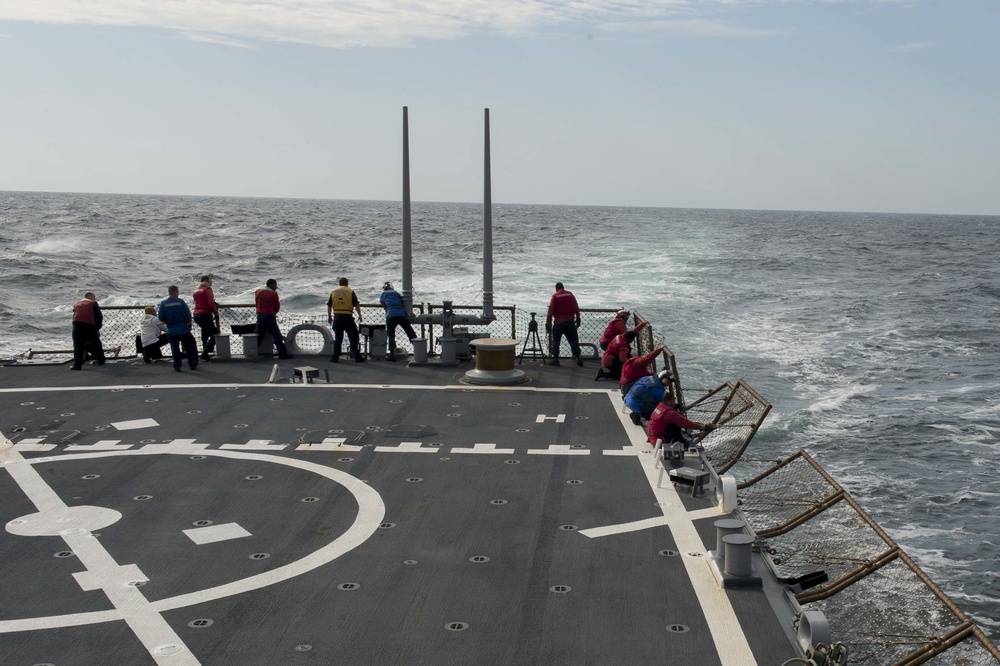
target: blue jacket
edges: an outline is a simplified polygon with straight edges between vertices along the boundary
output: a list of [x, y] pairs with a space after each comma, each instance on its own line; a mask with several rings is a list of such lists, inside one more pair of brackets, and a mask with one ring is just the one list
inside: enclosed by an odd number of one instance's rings
[[641, 378], [634, 383], [624, 401], [626, 406], [633, 412], [639, 412], [642, 404], [647, 398], [659, 402], [663, 397], [665, 390], [659, 377], [655, 375], [649, 375]]
[[191, 328], [192, 315], [188, 306], [180, 297], [168, 297], [159, 303], [158, 314], [158, 318], [166, 325], [168, 334], [175, 335], [180, 335], [190, 332]]
[[385, 290], [380, 296], [380, 302], [386, 310], [386, 317], [408, 317], [403, 305], [403, 301], [401, 296], [396, 290]]

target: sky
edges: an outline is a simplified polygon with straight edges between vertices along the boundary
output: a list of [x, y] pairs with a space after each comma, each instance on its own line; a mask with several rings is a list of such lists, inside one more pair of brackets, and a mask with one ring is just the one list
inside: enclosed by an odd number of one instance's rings
[[401, 198], [402, 107], [408, 106], [413, 200], [418, 201], [482, 201], [483, 109], [490, 108], [494, 203], [982, 214], [1000, 213], [1000, 0], [267, 0], [0, 0], [0, 191], [55, 191], [392, 200]]

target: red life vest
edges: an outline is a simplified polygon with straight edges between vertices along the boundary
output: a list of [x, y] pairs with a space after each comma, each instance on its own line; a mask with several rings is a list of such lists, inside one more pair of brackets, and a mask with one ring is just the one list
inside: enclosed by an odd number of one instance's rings
[[73, 323], [81, 322], [96, 326], [96, 321], [94, 307], [97, 302], [89, 299], [84, 299], [73, 305]]

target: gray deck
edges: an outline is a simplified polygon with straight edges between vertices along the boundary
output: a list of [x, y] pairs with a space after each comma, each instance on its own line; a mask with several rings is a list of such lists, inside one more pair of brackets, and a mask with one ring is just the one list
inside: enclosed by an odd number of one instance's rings
[[[701, 539], [695, 551], [666, 524], [599, 535], [586, 531], [665, 517], [664, 498], [650, 484], [651, 456], [639, 445], [639, 429], [622, 419], [614, 385], [593, 381], [593, 368], [524, 366], [533, 382], [505, 390], [461, 385], [458, 380], [467, 368], [414, 368], [402, 363], [336, 364], [298, 358], [280, 363], [286, 378], [297, 364], [329, 369], [334, 384], [265, 384], [273, 364], [238, 361], [204, 364], [195, 372], [172, 373], [168, 363], [115, 362], [70, 373], [67, 366], [0, 367], [0, 431], [16, 445], [0, 457], [0, 516], [8, 528], [0, 537], [0, 663], [9, 664], [473, 664], [748, 664], [727, 646], [744, 641], [759, 664], [778, 664], [794, 655], [762, 591], [714, 591], [732, 606], [747, 638], [720, 636], [714, 600], [700, 600], [690, 573], [708, 569]], [[710, 501], [685, 498], [683, 507], [700, 513], [693, 529], [714, 548]], [[11, 534], [38, 519], [39, 502], [53, 521], [41, 538]], [[91, 529], [111, 509], [122, 518]], [[214, 534], [225, 539], [199, 544], [194, 539]]]

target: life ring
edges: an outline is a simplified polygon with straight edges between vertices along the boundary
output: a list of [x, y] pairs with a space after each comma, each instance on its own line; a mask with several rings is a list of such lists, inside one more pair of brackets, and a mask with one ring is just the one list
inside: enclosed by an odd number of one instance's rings
[[[291, 328], [286, 336], [286, 345], [291, 353], [297, 355], [324, 355], [328, 356], [332, 355], [333, 345], [333, 336], [329, 329], [323, 326], [310, 323], [296, 325]], [[318, 351], [311, 349], [303, 349], [296, 344], [295, 339], [298, 333], [305, 331], [319, 332], [323, 339], [323, 347]]]

